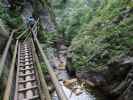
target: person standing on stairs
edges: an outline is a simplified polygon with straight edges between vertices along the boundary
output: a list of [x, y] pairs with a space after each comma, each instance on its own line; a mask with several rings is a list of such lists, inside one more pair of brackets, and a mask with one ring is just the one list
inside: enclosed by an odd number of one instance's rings
[[35, 23], [35, 19], [31, 16], [27, 17], [27, 24], [31, 29], [33, 27]]

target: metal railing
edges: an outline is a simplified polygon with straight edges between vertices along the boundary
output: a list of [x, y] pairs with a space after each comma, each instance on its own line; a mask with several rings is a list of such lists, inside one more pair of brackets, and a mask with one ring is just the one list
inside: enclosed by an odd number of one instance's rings
[[43, 50], [35, 34], [33, 33], [35, 32], [32, 32], [34, 39], [35, 44], [36, 42], [37, 47], [39, 50], [41, 54], [42, 58], [46, 65], [49, 73], [50, 75], [55, 88], [58, 96], [60, 100], [68, 100], [59, 82], [57, 77], [56, 76], [56, 75], [51, 65], [50, 64], [49, 59], [48, 61], [47, 57], [43, 51]]
[[6, 61], [6, 57], [7, 57], [10, 46], [13, 38], [14, 33], [19, 30], [16, 30], [12, 31], [12, 32], [8, 40], [4, 50], [3, 53], [0, 63], [0, 79], [4, 68], [4, 66]]
[[18, 40], [17, 40], [14, 51], [12, 60], [11, 65], [10, 69], [11, 68], [10, 70], [8, 79], [5, 91], [4, 95], [3, 100], [9, 100], [11, 92], [11, 88], [13, 87], [11, 87], [13, 83], [14, 72], [15, 70], [15, 66], [17, 54], [18, 44]]

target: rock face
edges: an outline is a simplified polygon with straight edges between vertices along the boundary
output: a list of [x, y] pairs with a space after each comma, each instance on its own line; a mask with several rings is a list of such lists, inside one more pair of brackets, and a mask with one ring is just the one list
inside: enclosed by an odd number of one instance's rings
[[123, 58], [117, 61], [110, 64], [109, 63], [109, 67], [105, 74], [106, 78], [106, 80], [107, 80], [109, 84], [108, 85], [110, 91], [109, 91], [111, 95], [115, 96], [115, 97], [119, 99], [117, 100], [133, 100], [133, 93], [132, 95], [133, 91], [133, 66], [132, 68], [133, 64], [133, 58], [131, 57], [127, 57]]
[[110, 93], [113, 95], [118, 97], [118, 100], [133, 100], [132, 89], [133, 83], [132, 85], [133, 81], [133, 58], [131, 57], [126, 57], [122, 59], [109, 65], [109, 69], [107, 73], [105, 74], [109, 77], [111, 78], [109, 80], [108, 78], [110, 89]]
[[106, 81], [103, 75], [97, 72], [90, 72], [92, 71], [88, 72], [90, 71], [86, 72], [82, 71], [84, 72], [77, 72], [76, 74], [77, 78], [84, 81], [88, 84], [93, 87], [99, 87], [106, 86]]
[[133, 100], [133, 66], [132, 68], [133, 64], [133, 58], [131, 57], [127, 57], [123, 58], [119, 60], [108, 65], [108, 69], [102, 72], [83, 71], [83, 72], [81, 71], [76, 73], [77, 78], [81, 80], [86, 82], [89, 86], [96, 87], [97, 87], [104, 92], [105, 92], [105, 95], [109, 95], [113, 96], [116, 100]]

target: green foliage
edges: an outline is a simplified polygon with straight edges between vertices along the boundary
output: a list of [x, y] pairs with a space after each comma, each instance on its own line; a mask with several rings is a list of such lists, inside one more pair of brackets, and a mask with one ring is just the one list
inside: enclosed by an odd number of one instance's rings
[[22, 20], [19, 14], [18, 15], [16, 11], [11, 11], [13, 12], [9, 11], [9, 9], [3, 7], [3, 3], [2, 5], [0, 1], [0, 19], [2, 19], [6, 25], [7, 25], [11, 28], [14, 28], [19, 27], [17, 26], [22, 24]]
[[47, 75], [48, 73], [47, 66], [43, 63], [41, 63], [41, 67], [44, 75]]
[[45, 32], [42, 30], [39, 35], [40, 36], [38, 36], [41, 43], [46, 43], [44, 44], [50, 45], [54, 43], [57, 39], [57, 33], [55, 32]]
[[[102, 68], [105, 68], [106, 65], [118, 59], [123, 56], [126, 56], [130, 51], [131, 53], [130, 48], [132, 48], [132, 44], [133, 38], [131, 34], [133, 27], [132, 25], [133, 17], [132, 13], [125, 13], [125, 15], [124, 14], [125, 11], [128, 11], [128, 9], [132, 9], [133, 8], [128, 8], [128, 4], [132, 3], [125, 0], [111, 0], [102, 9], [98, 9], [98, 11], [96, 11], [96, 14], [88, 24], [87, 26], [81, 29], [80, 33], [72, 40], [72, 44], [70, 48], [72, 49], [73, 53], [73, 67], [82, 66], [76, 63], [78, 61], [83, 61], [85, 62], [81, 65], [85, 67], [79, 67], [82, 68], [86, 68], [88, 67], [93, 70], [94, 68], [94, 71], [97, 67], [102, 66]], [[125, 17], [123, 17], [127, 14], [129, 16]], [[83, 57], [87, 59], [83, 59], [82, 58]], [[81, 58], [82, 60], [80, 60], [78, 59]]]
[[[91, 18], [90, 13], [91, 15], [90, 11], [91, 13], [91, 9], [89, 9], [89, 8], [83, 0], [70, 0], [65, 2], [65, 5], [63, 1], [65, 0], [60, 0], [60, 2], [58, 2], [58, 4], [53, 3], [55, 7], [55, 10], [54, 10], [56, 17], [57, 22], [60, 33], [63, 33], [63, 35], [65, 39], [67, 44], [70, 44], [70, 42], [72, 39], [78, 32], [83, 23], [87, 23]], [[63, 8], [62, 6], [63, 4]]]
[[131, 34], [133, 30], [133, 17], [132, 13], [133, 9], [133, 1], [129, 0], [77, 0], [71, 0], [67, 1], [64, 8], [56, 8], [55, 11], [57, 18], [58, 24], [60, 29], [64, 34], [65, 39], [68, 41], [65, 41], [71, 43], [69, 48], [72, 52], [72, 61], [73, 67], [77, 69], [77, 70], [81, 69], [100, 70], [104, 69], [110, 63], [124, 56], [130, 56], [129, 53], [130, 55], [132, 51], [133, 35], [131, 35]]

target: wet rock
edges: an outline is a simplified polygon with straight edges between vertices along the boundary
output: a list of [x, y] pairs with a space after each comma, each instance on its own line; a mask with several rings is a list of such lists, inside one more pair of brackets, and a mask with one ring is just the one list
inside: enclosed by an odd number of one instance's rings
[[70, 87], [68, 88], [72, 87], [75, 82], [77, 82], [77, 79], [75, 78], [76, 79], [64, 80], [63, 84], [65, 85], [63, 86]]
[[80, 79], [87, 84], [92, 87], [97, 87], [95, 85], [92, 81], [88, 80]]
[[73, 55], [69, 54], [67, 56], [67, 62], [66, 69], [68, 73], [71, 77], [76, 76], [76, 72], [74, 68], [70, 65], [72, 65], [72, 56]]
[[[64, 86], [70, 89], [71, 90], [71, 94], [73, 93], [78, 96], [79, 95], [83, 93], [82, 88], [78, 83], [78, 81], [75, 77], [74, 79], [66, 80], [63, 82]], [[71, 96], [72, 95], [70, 95], [70, 96]]]
[[95, 72], [78, 72], [76, 75], [78, 79], [85, 81], [87, 83], [89, 83], [87, 84], [93, 87], [98, 87], [102, 86], [106, 84], [106, 81], [103, 75], [99, 73]]

